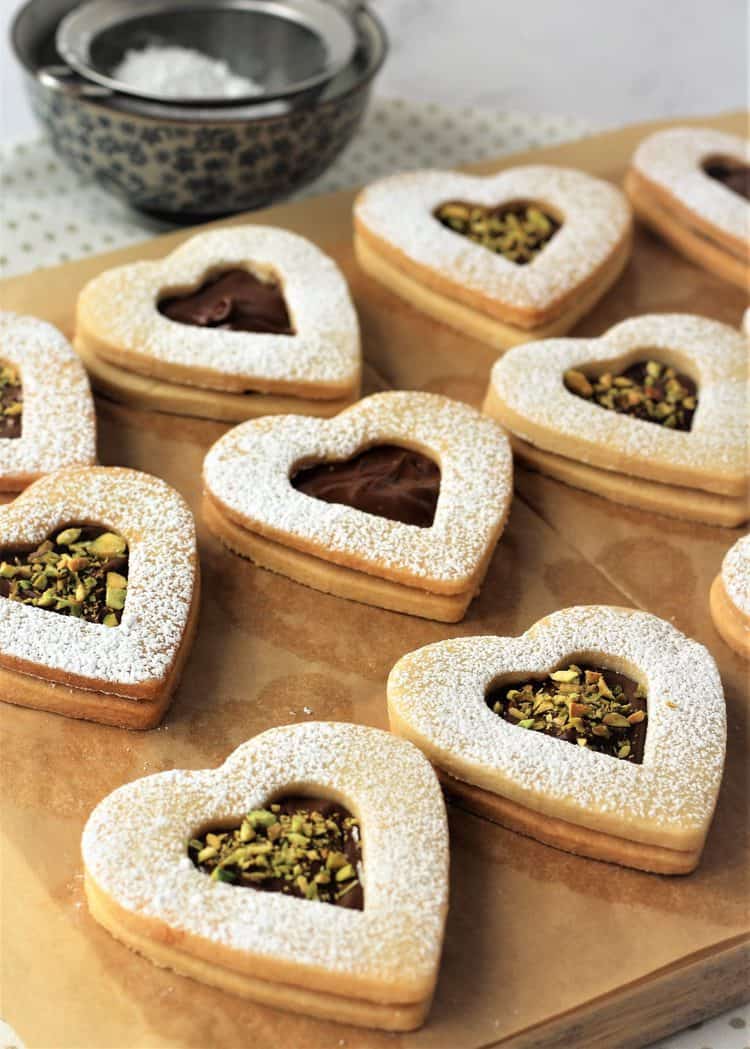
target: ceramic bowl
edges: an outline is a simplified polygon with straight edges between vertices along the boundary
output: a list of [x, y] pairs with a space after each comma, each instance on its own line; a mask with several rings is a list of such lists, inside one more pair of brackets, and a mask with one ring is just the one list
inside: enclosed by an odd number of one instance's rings
[[365, 111], [374, 78], [386, 57], [387, 39], [380, 21], [364, 7], [356, 16], [358, 46], [352, 61], [322, 89], [292, 102], [284, 100], [251, 106], [194, 107], [177, 106], [103, 92], [57, 73], [61, 63], [54, 44], [57, 24], [78, 0], [30, 0], [18, 11], [11, 30], [12, 47], [23, 69], [31, 106], [59, 154], [81, 174], [92, 178], [139, 209], [185, 221], [193, 221], [263, 206], [285, 197], [322, 174], [353, 136]]

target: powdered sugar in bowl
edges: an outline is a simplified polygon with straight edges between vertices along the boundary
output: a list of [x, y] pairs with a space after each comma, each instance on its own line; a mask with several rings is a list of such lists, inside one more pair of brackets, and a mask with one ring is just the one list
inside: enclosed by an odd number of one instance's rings
[[[62, 60], [55, 38], [63, 18], [89, 7], [72, 0], [29, 0], [18, 12], [12, 28], [12, 44], [26, 74], [26, 86], [35, 112], [61, 156], [79, 170], [139, 208], [189, 220], [258, 207], [284, 197], [323, 172], [354, 134], [367, 104], [372, 82], [386, 55], [387, 43], [380, 21], [363, 6], [347, 19], [353, 33], [354, 52], [341, 68], [326, 80], [290, 92], [285, 89], [296, 75], [298, 86], [321, 69], [321, 59], [305, 35], [289, 37], [307, 43], [288, 69], [276, 59], [287, 52], [269, 38], [265, 51], [274, 56], [272, 67], [250, 66], [234, 50], [220, 45], [237, 30], [220, 20], [212, 23], [215, 40], [185, 13], [167, 20], [169, 27], [179, 24], [180, 32], [121, 37], [103, 32], [91, 44], [91, 59], [102, 77], [83, 77]], [[142, 0], [137, 10], [182, 6], [218, 10], [223, 0]], [[278, 7], [263, 0], [234, 0], [227, 7]], [[289, 6], [316, 4], [323, 0], [288, 0]], [[194, 97], [185, 101], [185, 78]]]

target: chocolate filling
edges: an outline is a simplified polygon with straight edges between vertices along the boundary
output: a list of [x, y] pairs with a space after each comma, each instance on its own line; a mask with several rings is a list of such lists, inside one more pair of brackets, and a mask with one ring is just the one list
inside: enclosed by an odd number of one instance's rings
[[22, 421], [23, 399], [21, 381], [17, 370], [9, 364], [0, 363], [0, 438], [8, 438], [15, 439], [21, 437], [22, 427]]
[[690, 431], [697, 404], [697, 386], [689, 376], [679, 373], [673, 368], [653, 360], [636, 362], [618, 375], [608, 372], [598, 376], [588, 375], [578, 369], [570, 369], [564, 376], [565, 386], [570, 392], [603, 408], [680, 431]]
[[238, 331], [291, 335], [295, 334], [279, 282], [261, 280], [245, 269], [233, 269], [211, 278], [194, 292], [164, 299], [158, 304], [159, 311], [173, 321], [188, 325]]
[[126, 598], [128, 569], [128, 547], [124, 538], [100, 527], [85, 525], [68, 525], [35, 548], [14, 548], [0, 551], [0, 596], [25, 604], [111, 627], [119, 625]]
[[346, 808], [328, 799], [317, 797], [287, 796], [261, 809], [248, 813], [239, 826], [229, 829], [221, 827], [206, 831], [188, 842], [188, 854], [196, 867], [216, 880], [239, 886], [317, 900], [345, 908], [363, 910], [364, 897], [361, 879], [361, 836], [359, 822]]
[[436, 463], [421, 453], [391, 445], [378, 445], [363, 451], [348, 461], [323, 463], [297, 470], [291, 478], [291, 485], [299, 491], [327, 502], [344, 504], [374, 515], [420, 527], [430, 527], [433, 522], [440, 489], [440, 470]]
[[733, 192], [750, 201], [750, 166], [726, 160], [713, 160], [707, 162], [702, 169], [710, 177], [720, 182]]
[[490, 208], [461, 201], [448, 201], [438, 206], [433, 215], [446, 227], [519, 265], [528, 264], [546, 245], [561, 227], [560, 223], [539, 204], [519, 202]]
[[534, 731], [633, 763], [642, 764], [646, 731], [647, 705], [645, 691], [627, 676], [591, 664], [572, 664], [540, 680], [536, 679], [494, 687], [486, 694], [486, 702], [491, 709], [509, 723], [530, 731]]

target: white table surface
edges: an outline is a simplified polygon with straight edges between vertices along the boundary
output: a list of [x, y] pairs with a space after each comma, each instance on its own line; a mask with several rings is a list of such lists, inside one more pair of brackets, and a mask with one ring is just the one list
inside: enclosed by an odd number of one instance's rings
[[[494, 111], [519, 110], [532, 114], [568, 114], [572, 125], [600, 128], [659, 117], [682, 116], [739, 108], [747, 104], [748, 13], [745, 0], [578, 0], [574, 3], [549, 0], [371, 0], [388, 27], [393, 50], [375, 89], [380, 98], [398, 97], [459, 107], [481, 107]], [[0, 0], [0, 144], [37, 133], [22, 87], [21, 78], [7, 46], [7, 30], [19, 0]], [[660, 1049], [750, 1049], [749, 1010], [741, 1008], [660, 1042]], [[0, 1020], [0, 1049], [13, 1043], [15, 1037]], [[502, 118], [493, 130], [503, 140]], [[14, 157], [5, 153], [6, 170]]]

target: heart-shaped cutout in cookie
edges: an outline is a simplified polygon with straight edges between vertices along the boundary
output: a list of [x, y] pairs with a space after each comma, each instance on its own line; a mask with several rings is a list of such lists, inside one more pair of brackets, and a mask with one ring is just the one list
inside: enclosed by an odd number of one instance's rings
[[361, 363], [358, 324], [345, 279], [334, 262], [309, 241], [288, 231], [262, 226], [242, 226], [197, 234], [160, 261], [135, 263], [105, 271], [86, 285], [77, 300], [76, 345], [120, 368], [169, 382], [224, 392], [282, 394], [323, 399], [349, 396], [358, 389]]
[[642, 762], [647, 724], [647, 707], [645, 689], [630, 677], [597, 665], [572, 663], [552, 671], [547, 675], [492, 686], [485, 697], [488, 707], [510, 724], [623, 760], [638, 764]]
[[31, 548], [0, 549], [0, 596], [27, 605], [111, 627], [119, 626], [127, 594], [128, 558], [128, 545], [123, 537], [99, 527], [66, 523], [63, 528]]
[[367, 513], [423, 528], [432, 527], [440, 491], [440, 469], [436, 462], [418, 451], [394, 445], [375, 445], [342, 462], [324, 462], [296, 470], [289, 479], [296, 490], [331, 503], [346, 505]]
[[0, 360], [0, 439], [17, 439], [21, 437], [23, 422], [23, 391], [18, 368], [4, 360]]
[[211, 277], [194, 291], [160, 300], [158, 304], [159, 312], [173, 321], [187, 325], [226, 330], [283, 335], [294, 335], [287, 304], [279, 281], [272, 278], [263, 279], [245, 269], [233, 269]]
[[625, 181], [625, 187], [638, 217], [689, 259], [746, 289], [748, 281], [747, 231], [750, 220], [749, 182], [750, 160], [750, 144], [745, 138], [706, 128], [678, 128], [655, 132], [642, 141], [634, 154]]
[[658, 360], [650, 359], [636, 361], [617, 373], [602, 366], [594, 370], [588, 367], [567, 370], [563, 377], [564, 384], [570, 392], [602, 408], [674, 430], [690, 431], [698, 400], [698, 389], [691, 377]]
[[[0, 507], [0, 551], [32, 551], [41, 547], [44, 569], [32, 568], [28, 581], [19, 576], [10, 557], [0, 573], [12, 582], [29, 582], [27, 593], [38, 585], [39, 601], [0, 599], [0, 699], [84, 718], [134, 727], [150, 727], [162, 717], [187, 656], [197, 620], [198, 570], [194, 523], [190, 510], [174, 489], [155, 477], [122, 468], [84, 468], [59, 471], [38, 481], [8, 505]], [[99, 533], [83, 550], [72, 535], [80, 527]], [[122, 543], [127, 551], [127, 575], [122, 575]], [[46, 601], [65, 614], [50, 614]], [[96, 587], [87, 593], [93, 573]], [[50, 550], [48, 536], [57, 537]]]
[[390, 176], [363, 189], [355, 204], [355, 244], [360, 262], [366, 270], [402, 296], [443, 321], [502, 347], [524, 340], [530, 330], [542, 335], [562, 332], [587, 311], [617, 277], [629, 255], [631, 215], [627, 200], [618, 188], [581, 172], [546, 166], [514, 167], [490, 176], [473, 176], [455, 172], [421, 171]]
[[[747, 370], [745, 338], [735, 329], [712, 320], [691, 315], [646, 315], [622, 322], [599, 338], [549, 340], [516, 347], [495, 364], [483, 409], [507, 427], [514, 436], [534, 448], [605, 471], [730, 497], [743, 504], [748, 478]], [[689, 430], [678, 430], [615, 411], [602, 410], [593, 398], [585, 398], [565, 387], [566, 374], [621, 374], [646, 358], [657, 361], [692, 380], [699, 395]]]
[[93, 401], [85, 371], [69, 343], [56, 328], [36, 318], [0, 311], [0, 491], [19, 491], [42, 475], [68, 466], [93, 464], [96, 460], [96, 425]]
[[717, 181], [731, 191], [739, 195], [746, 201], [750, 201], [750, 165], [730, 157], [712, 157], [703, 162], [702, 168], [706, 175]]
[[538, 254], [560, 229], [561, 223], [541, 205], [533, 203], [512, 203], [491, 208], [461, 201], [450, 201], [440, 204], [435, 210], [434, 215], [444, 226], [518, 265], [527, 265]]
[[[238, 748], [218, 770], [174, 771], [150, 776], [122, 786], [98, 805], [86, 825], [82, 842], [87, 897], [94, 917], [119, 939], [156, 962], [257, 1001], [340, 1021], [399, 1030], [418, 1026], [425, 1016], [435, 986], [447, 906], [448, 837], [444, 806], [433, 770], [415, 747], [379, 730], [351, 724], [314, 722], [271, 729]], [[365, 886], [362, 911], [281, 892], [257, 892], [207, 876], [190, 858], [191, 842], [206, 827], [245, 826], [248, 838], [255, 821], [281, 823], [272, 805], [290, 792], [330, 800], [352, 812], [360, 828], [364, 863], [356, 869]], [[277, 830], [316, 840], [314, 820], [302, 820], [298, 831]], [[266, 849], [268, 831], [262, 841], [251, 839]]]
[[[391, 728], [420, 747], [445, 779], [448, 788], [469, 808], [538, 839], [579, 854], [664, 873], [686, 873], [697, 866], [714, 809], [723, 770], [726, 728], [724, 700], [718, 670], [708, 651], [659, 618], [644, 612], [601, 606], [564, 609], [541, 620], [521, 637], [469, 637], [440, 642], [410, 653], [397, 663], [388, 680], [388, 705]], [[530, 726], [522, 729], [498, 716], [485, 700], [491, 689], [530, 677], [541, 678], [572, 665], [590, 664], [624, 675], [640, 684], [647, 694], [648, 726], [641, 764], [556, 739]]]
[[360, 822], [345, 806], [328, 798], [282, 794], [260, 808], [247, 813], [239, 824], [214, 824], [196, 833], [188, 844], [188, 854], [196, 867], [215, 880], [258, 891], [273, 892], [359, 910], [364, 906], [364, 881]]
[[[284, 560], [268, 565], [329, 592], [355, 596], [339, 581], [338, 568], [359, 575], [355, 599], [407, 611], [428, 606], [423, 613], [460, 617], [481, 583], [508, 514], [512, 495], [512, 458], [506, 437], [498, 426], [467, 406], [438, 395], [401, 391], [373, 395], [328, 421], [293, 415], [252, 421], [233, 429], [215, 444], [204, 461], [205, 511], [208, 524], [229, 547], [257, 559], [243, 544], [243, 537], [255, 534], [279, 547], [315, 558], [326, 578], [306, 576]], [[311, 467], [325, 489], [326, 469], [319, 464], [349, 462], [347, 489], [356, 487], [357, 458], [372, 448], [382, 456], [371, 491], [360, 491], [360, 508], [343, 504], [340, 489], [330, 503], [305, 493], [295, 481]], [[404, 454], [413, 451], [428, 460], [427, 479], [404, 467]], [[432, 608], [431, 597], [446, 598], [449, 608]], [[371, 596], [364, 588], [372, 576], [379, 587]], [[397, 603], [407, 589], [415, 604]], [[434, 520], [426, 527], [435, 499]], [[399, 591], [388, 590], [385, 584], [395, 584]]]

